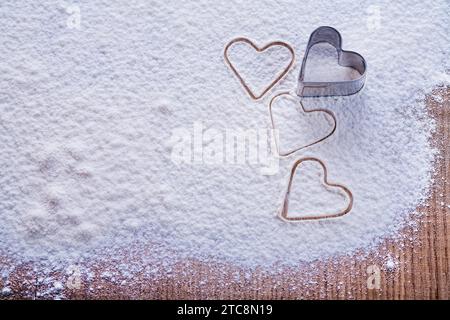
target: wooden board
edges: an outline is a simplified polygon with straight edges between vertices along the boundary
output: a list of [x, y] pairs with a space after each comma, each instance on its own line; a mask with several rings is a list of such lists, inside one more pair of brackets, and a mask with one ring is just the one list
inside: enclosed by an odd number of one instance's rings
[[[100, 277], [101, 267], [93, 272], [95, 276], [90, 281], [83, 280], [81, 287], [75, 290], [66, 289], [63, 293], [64, 297], [76, 299], [101, 299], [105, 298], [124, 299], [128, 298], [141, 299], [450, 299], [450, 236], [449, 231], [450, 205], [450, 88], [436, 88], [434, 95], [440, 96], [443, 100], [427, 97], [427, 103], [430, 112], [437, 121], [437, 130], [433, 141], [441, 151], [441, 157], [437, 165], [437, 172], [432, 194], [427, 204], [417, 210], [423, 214], [418, 227], [406, 227], [401, 241], [387, 241], [367, 256], [358, 255], [303, 265], [276, 275], [269, 275], [259, 270], [249, 273], [230, 266], [212, 266], [193, 261], [183, 262], [173, 269], [171, 275], [154, 280], [146, 277], [144, 273], [132, 281], [121, 285]], [[9, 286], [13, 292], [5, 298], [11, 299], [24, 298], [53, 298], [60, 295], [55, 293], [39, 296], [39, 293], [48, 291], [48, 285], [38, 283], [39, 272], [26, 265], [20, 265], [9, 277]], [[386, 257], [391, 257], [393, 262], [392, 266], [386, 263]], [[0, 277], [0, 289], [3, 284]], [[378, 274], [380, 282], [376, 282]]]

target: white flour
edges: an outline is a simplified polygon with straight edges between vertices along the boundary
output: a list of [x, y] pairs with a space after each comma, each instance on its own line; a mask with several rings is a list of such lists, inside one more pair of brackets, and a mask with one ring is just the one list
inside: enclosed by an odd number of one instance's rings
[[[375, 6], [381, 14], [373, 16], [372, 1], [327, 1], [320, 5], [315, 1], [261, 1], [257, 4], [240, 1], [85, 1], [63, 3], [54, 1], [3, 1], [0, 5], [0, 221], [0, 253], [24, 261], [83, 261], [113, 254], [135, 242], [137, 249], [152, 242], [151, 257], [165, 263], [185, 258], [220, 261], [251, 267], [268, 266], [277, 262], [288, 265], [372, 248], [384, 238], [395, 235], [417, 205], [428, 196], [435, 152], [428, 142], [435, 124], [427, 114], [423, 99], [426, 92], [444, 80], [448, 61], [448, 18], [446, 1], [436, 1], [431, 4], [421, 1], [378, 1]], [[368, 76], [365, 90], [356, 96], [305, 100], [305, 108], [324, 107], [334, 112], [338, 121], [336, 134], [323, 142], [281, 161], [279, 173], [263, 176], [258, 165], [186, 163], [176, 165], [171, 158], [173, 129], [192, 129], [195, 121], [223, 136], [226, 129], [263, 129], [269, 126], [267, 105], [274, 91], [259, 102], [251, 101], [223, 60], [223, 48], [235, 36], [247, 36], [260, 45], [272, 40], [283, 40], [293, 45], [297, 56], [295, 68], [276, 89], [294, 90], [308, 35], [319, 25], [332, 25], [342, 33], [345, 49], [360, 52], [368, 62]], [[354, 209], [341, 219], [290, 224], [279, 220], [276, 215], [293, 160], [306, 155], [318, 157], [327, 164], [330, 180], [347, 186], [354, 194]], [[291, 196], [311, 202], [320, 211], [332, 211], [342, 205], [317, 184], [320, 173], [307, 175]], [[304, 135], [298, 129], [313, 136], [327, 124], [315, 126], [315, 119], [291, 131], [286, 129], [293, 121], [280, 122], [281, 140], [288, 146], [295, 145]], [[79, 28], [73, 26], [68, 13], [64, 5], [75, 5], [81, 16]], [[253, 79], [271, 79], [272, 68], [258, 67]], [[308, 71], [315, 77], [341, 74], [326, 69], [320, 72]], [[284, 65], [284, 60], [273, 60], [276, 65]]]

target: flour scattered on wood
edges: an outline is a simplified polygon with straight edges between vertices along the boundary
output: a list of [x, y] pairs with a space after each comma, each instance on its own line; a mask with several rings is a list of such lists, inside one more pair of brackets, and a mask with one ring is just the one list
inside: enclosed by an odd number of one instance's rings
[[386, 260], [385, 265], [386, 270], [390, 272], [394, 271], [398, 265], [398, 261], [393, 257], [389, 256]]
[[[240, 266], [268, 268], [277, 263], [287, 266], [373, 248], [384, 238], [395, 236], [418, 206], [427, 198], [432, 181], [435, 153], [429, 141], [435, 125], [426, 110], [423, 96], [435, 86], [445, 82], [444, 72], [448, 67], [448, 18], [446, 1], [435, 1], [432, 6], [422, 1], [381, 2], [381, 23], [374, 25], [364, 11], [372, 2], [341, 1], [318, 7], [314, 1], [299, 2], [280, 1], [255, 4], [239, 1], [197, 2], [160, 1], [129, 3], [118, 1], [80, 2], [81, 23], [79, 28], [68, 28], [69, 13], [56, 1], [4, 1], [1, 6], [0, 87], [0, 253], [9, 259], [66, 267], [74, 263], [86, 265], [122, 254], [128, 258], [116, 263], [117, 281], [135, 272], [137, 256], [143, 265], [152, 265], [147, 274], [170, 274], [172, 263], [183, 259], [222, 262]], [[356, 96], [305, 100], [305, 108], [323, 107], [334, 112], [338, 121], [337, 133], [327, 140], [280, 162], [280, 170], [272, 176], [262, 175], [259, 167], [252, 165], [189, 163], [175, 164], [171, 159], [173, 130], [183, 128], [191, 130], [194, 122], [201, 122], [205, 130], [212, 128], [222, 134], [227, 129], [263, 129], [269, 127], [267, 106], [270, 96], [258, 102], [251, 101], [222, 59], [223, 48], [230, 39], [240, 35], [248, 36], [261, 45], [271, 40], [283, 40], [292, 44], [301, 60], [310, 33], [319, 25], [332, 25], [342, 33], [345, 49], [361, 52], [369, 64], [366, 88]], [[281, 221], [276, 215], [293, 160], [301, 156], [317, 156], [327, 164], [330, 179], [351, 188], [355, 199], [352, 212], [340, 219], [292, 224]], [[308, 194], [309, 186], [317, 186], [318, 175], [308, 175], [296, 192], [320, 210], [334, 210], [334, 201], [322, 201], [325, 190]], [[278, 89], [294, 90], [300, 66], [298, 62]], [[255, 79], [271, 79], [270, 68], [257, 68]], [[299, 136], [288, 134], [282, 138], [287, 145], [295, 145]], [[60, 290], [64, 284], [56, 283], [53, 289]]]
[[11, 288], [7, 287], [4, 287], [1, 291], [1, 296], [5, 297], [11, 295], [12, 291]]

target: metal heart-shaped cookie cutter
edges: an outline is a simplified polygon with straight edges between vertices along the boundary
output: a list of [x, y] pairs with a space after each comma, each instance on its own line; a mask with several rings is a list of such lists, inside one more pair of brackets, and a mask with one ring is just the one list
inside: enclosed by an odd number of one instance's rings
[[[304, 97], [331, 96], [343, 96], [355, 94], [363, 88], [365, 82], [367, 66], [365, 59], [358, 53], [350, 51], [346, 51], [342, 49], [342, 38], [339, 32], [334, 28], [327, 26], [321, 26], [314, 31], [310, 36], [302, 63], [301, 69], [298, 81], [297, 95]], [[356, 69], [360, 75], [358, 78], [352, 80], [338, 81], [310, 82], [304, 80], [307, 59], [311, 47], [319, 43], [328, 43], [336, 48], [338, 56], [338, 65], [345, 67], [350, 67]]]

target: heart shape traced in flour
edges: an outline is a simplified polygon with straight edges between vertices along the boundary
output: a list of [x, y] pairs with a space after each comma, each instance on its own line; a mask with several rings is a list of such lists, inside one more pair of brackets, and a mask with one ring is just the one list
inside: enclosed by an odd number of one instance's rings
[[[353, 203], [353, 196], [350, 190], [343, 185], [329, 182], [327, 176], [327, 169], [324, 163], [320, 159], [309, 157], [297, 160], [292, 167], [290, 176], [282, 207], [279, 213], [279, 217], [286, 221], [295, 221], [316, 220], [334, 218], [342, 216], [348, 213], [352, 209]], [[298, 184], [296, 188], [293, 187], [296, 179]], [[342, 204], [337, 205], [338, 201]], [[303, 211], [298, 213], [296, 210]], [[322, 181], [319, 180], [321, 175]], [[311, 169], [310, 165], [314, 165]]]
[[[281, 41], [277, 41], [271, 42], [267, 44], [262, 47], [258, 47], [254, 42], [246, 38], [240, 37], [230, 41], [226, 46], [224, 50], [224, 58], [226, 63], [231, 69], [242, 85], [252, 99], [257, 100], [261, 98], [270, 90], [286, 75], [293, 65], [295, 60], [295, 54], [293, 49], [290, 45], [286, 43]], [[230, 49], [235, 45], [240, 43], [249, 46], [253, 49], [258, 53], [263, 53], [275, 48], [285, 48], [288, 50], [290, 58], [289, 61], [283, 69], [279, 72], [275, 72], [276, 76], [274, 78], [269, 84], [264, 86], [260, 93], [256, 93], [251, 88], [248, 82], [244, 78], [243, 74], [237, 69], [236, 65], [231, 62], [229, 54]], [[269, 65], [265, 65], [262, 69], [267, 71]]]
[[282, 157], [290, 155], [300, 150], [314, 145], [323, 141], [329, 137], [335, 132], [337, 124], [335, 115], [330, 111], [322, 108], [312, 109], [305, 109], [301, 100], [288, 92], [283, 92], [274, 96], [269, 104], [269, 112], [272, 129], [274, 133], [279, 133], [275, 137], [274, 141], [278, 155]]

